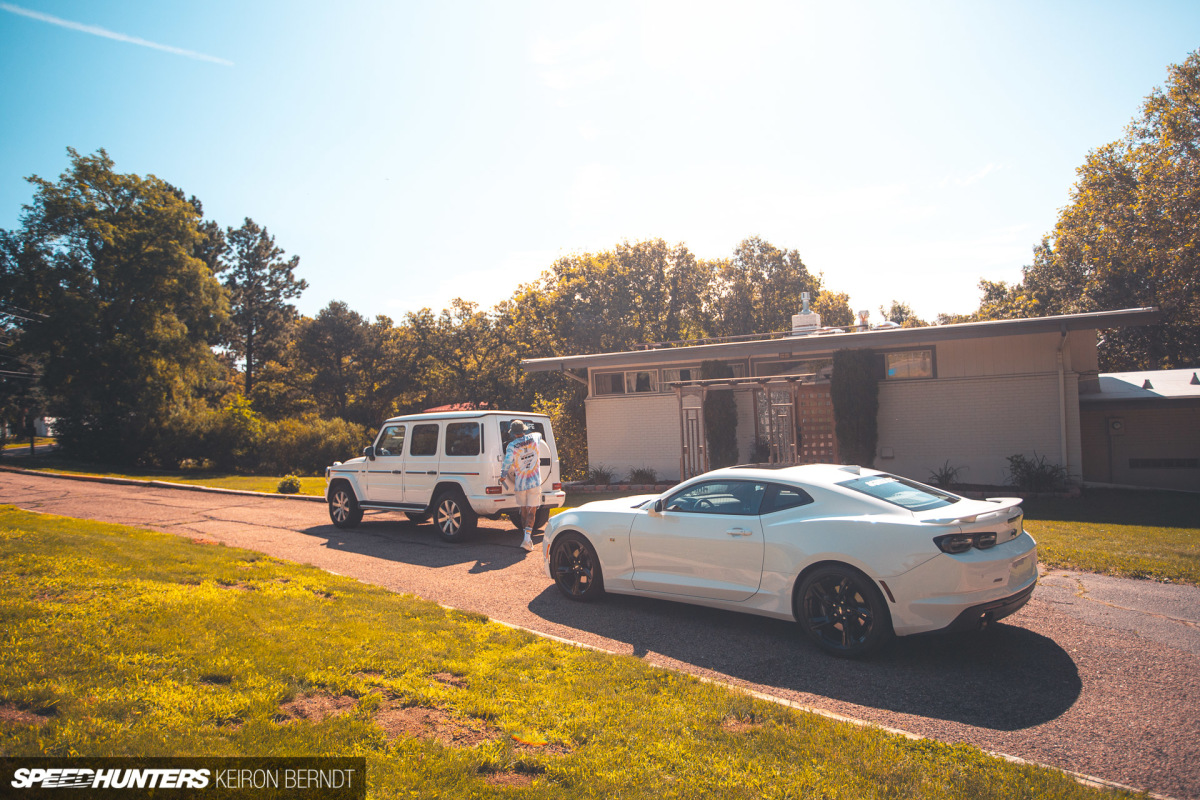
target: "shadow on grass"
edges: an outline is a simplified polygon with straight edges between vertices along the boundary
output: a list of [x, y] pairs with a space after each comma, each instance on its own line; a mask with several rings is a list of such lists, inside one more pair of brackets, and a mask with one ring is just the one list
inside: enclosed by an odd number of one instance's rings
[[1086, 489], [1076, 498], [1029, 498], [1022, 504], [1028, 520], [1104, 523], [1156, 528], [1196, 528], [1200, 517], [1200, 495], [1181, 492], [1107, 489]]
[[1052, 640], [1018, 626], [999, 623], [986, 631], [959, 635], [903, 637], [870, 661], [833, 658], [802, 638], [794, 623], [653, 599], [608, 595], [596, 604], [567, 602], [552, 586], [528, 604], [530, 610], [545, 620], [631, 644], [639, 657], [651, 652], [748, 682], [839, 700], [860, 706], [964, 723], [985, 729], [1012, 731], [1039, 725], [1062, 715], [1078, 700], [1083, 686], [1072, 657]]

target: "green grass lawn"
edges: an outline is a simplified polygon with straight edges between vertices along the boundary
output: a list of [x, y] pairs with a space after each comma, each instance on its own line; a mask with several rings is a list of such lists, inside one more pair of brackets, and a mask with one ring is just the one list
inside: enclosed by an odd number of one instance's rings
[[1039, 543], [1039, 559], [1048, 566], [1122, 576], [1200, 585], [1200, 494], [1091, 489], [1076, 498], [1042, 498], [1025, 501], [1026, 528]]
[[[16, 451], [23, 450], [28, 451], [30, 447], [30, 443], [28, 438], [17, 440], [9, 438], [1, 448], [5, 451]], [[44, 437], [35, 437], [34, 442], [35, 451], [39, 448], [46, 447], [55, 444], [55, 439]]]
[[106, 756], [364, 756], [371, 797], [684, 798], [1091, 798], [1125, 796], [1084, 787], [1054, 770], [1009, 763], [968, 746], [911, 740], [757, 700], [734, 690], [649, 666], [636, 658], [612, 656], [566, 645], [313, 568], [199, 540], [0, 507], [0, 756]]

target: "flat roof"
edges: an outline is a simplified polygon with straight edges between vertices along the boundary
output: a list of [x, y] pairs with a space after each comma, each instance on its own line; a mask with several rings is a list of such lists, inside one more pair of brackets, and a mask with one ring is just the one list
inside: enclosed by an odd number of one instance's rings
[[1120, 400], [1200, 399], [1200, 367], [1191, 368], [1114, 373], [1102, 373], [1099, 377], [1099, 391], [1079, 395], [1080, 404]]
[[620, 352], [526, 359], [520, 363], [527, 372], [549, 372], [610, 366], [648, 366], [672, 362], [736, 359], [774, 355], [789, 358], [841, 349], [890, 348], [946, 341], [1018, 335], [1118, 328], [1157, 323], [1160, 315], [1157, 308], [1149, 307], [1046, 317], [961, 323], [913, 328], [886, 328], [875, 330], [839, 333], [818, 333], [728, 342], [655, 348]]

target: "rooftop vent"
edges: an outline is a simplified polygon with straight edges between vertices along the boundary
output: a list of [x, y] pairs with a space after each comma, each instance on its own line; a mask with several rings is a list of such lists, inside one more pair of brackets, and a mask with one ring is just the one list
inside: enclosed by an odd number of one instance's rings
[[800, 313], [792, 316], [792, 336], [806, 335], [817, 331], [820, 327], [820, 315], [809, 308], [810, 293], [802, 291], [801, 295], [802, 303], [802, 309]]

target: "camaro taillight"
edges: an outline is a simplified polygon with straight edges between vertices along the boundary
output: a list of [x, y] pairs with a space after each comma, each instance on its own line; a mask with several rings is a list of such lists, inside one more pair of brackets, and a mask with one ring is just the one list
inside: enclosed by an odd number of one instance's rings
[[992, 531], [986, 531], [975, 533], [963, 533], [951, 534], [935, 537], [933, 541], [942, 552], [949, 554], [962, 554], [973, 548], [988, 549], [996, 545], [997, 539], [996, 533]]

